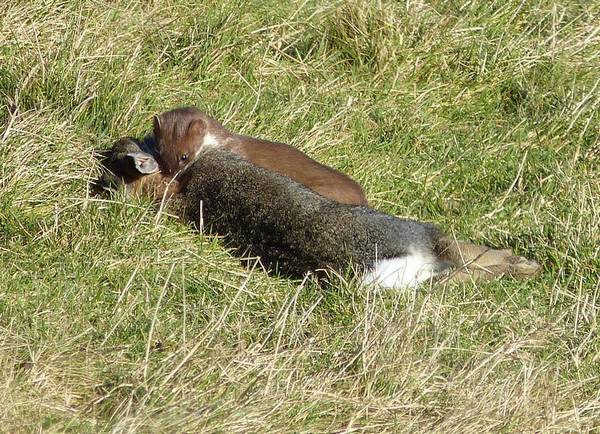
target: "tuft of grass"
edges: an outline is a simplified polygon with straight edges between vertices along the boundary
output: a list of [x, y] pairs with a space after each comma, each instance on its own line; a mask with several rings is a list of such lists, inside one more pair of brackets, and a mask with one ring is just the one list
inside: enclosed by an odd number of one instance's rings
[[[593, 431], [600, 426], [600, 343], [597, 332], [600, 297], [600, 47], [599, 6], [593, 2], [393, 2], [389, 1], [225, 2], [114, 2], [32, 0], [7, 2], [0, 12], [0, 419], [4, 431], [198, 432], [203, 431], [483, 432]], [[544, 273], [529, 282], [502, 281], [420, 289], [414, 293], [368, 292], [341, 278], [325, 286], [266, 275], [254, 261], [244, 266], [218, 238], [197, 233], [143, 199], [90, 197], [90, 182], [98, 173], [94, 150], [108, 147], [116, 137], [149, 133], [151, 115], [181, 105], [195, 105], [224, 121], [234, 131], [291, 143], [316, 159], [348, 173], [364, 185], [373, 206], [391, 214], [432, 221], [461, 238], [513, 249], [544, 264]]]

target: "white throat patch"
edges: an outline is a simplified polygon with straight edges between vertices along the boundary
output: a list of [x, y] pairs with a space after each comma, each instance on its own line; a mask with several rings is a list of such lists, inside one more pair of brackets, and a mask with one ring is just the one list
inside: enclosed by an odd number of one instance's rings
[[199, 156], [204, 149], [216, 147], [220, 145], [220, 143], [216, 136], [213, 135], [209, 133], [206, 133], [203, 138], [202, 145], [196, 149], [194, 154], [191, 159], [191, 162], [195, 161]]
[[203, 139], [202, 148], [207, 147], [214, 147], [219, 145], [220, 144], [216, 136], [213, 135], [209, 133], [206, 133]]

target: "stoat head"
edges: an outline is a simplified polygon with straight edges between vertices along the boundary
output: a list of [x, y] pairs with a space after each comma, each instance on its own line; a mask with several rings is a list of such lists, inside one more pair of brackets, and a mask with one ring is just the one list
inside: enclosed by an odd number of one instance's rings
[[162, 171], [169, 174], [174, 174], [183, 170], [197, 158], [201, 150], [205, 146], [217, 145], [220, 133], [225, 130], [217, 121], [196, 109], [192, 107], [185, 107], [172, 110], [154, 117], [153, 125], [155, 142]]

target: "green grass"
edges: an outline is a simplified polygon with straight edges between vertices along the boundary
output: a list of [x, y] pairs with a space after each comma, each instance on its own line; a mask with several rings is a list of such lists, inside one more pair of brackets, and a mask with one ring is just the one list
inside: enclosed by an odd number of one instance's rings
[[[600, 8], [596, 2], [563, 1], [441, 2], [342, 1], [338, 2], [200, 2], [196, 7], [179, 0], [132, 2], [9, 0], [0, 10], [0, 428], [7, 432], [177, 432], [287, 431], [500, 432], [582, 431], [600, 428], [600, 276]], [[182, 105], [195, 105], [227, 123], [231, 130], [293, 144], [318, 160], [349, 173], [363, 185], [373, 206], [389, 213], [434, 222], [457, 236], [497, 247], [509, 247], [544, 264], [543, 274], [528, 282], [507, 280], [421, 289], [413, 293], [369, 293], [344, 280], [324, 287], [265, 275], [259, 268], [245, 268], [216, 238], [200, 235], [171, 216], [158, 213], [148, 200], [117, 197], [105, 201], [89, 196], [90, 182], [99, 172], [93, 151], [122, 136], [149, 133], [152, 115]]]

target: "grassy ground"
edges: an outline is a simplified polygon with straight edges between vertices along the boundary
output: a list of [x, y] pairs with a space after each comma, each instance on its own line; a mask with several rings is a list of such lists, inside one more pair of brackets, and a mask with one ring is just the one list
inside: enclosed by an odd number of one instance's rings
[[[351, 0], [339, 2], [205, 1], [193, 6], [182, 0], [151, 1], [8, 0], [0, 11], [0, 431], [228, 432], [257, 431], [533, 432], [600, 429], [600, 283], [600, 5], [594, 1], [402, 2]], [[179, 105], [196, 105], [224, 121], [235, 131], [291, 143], [317, 159], [349, 173], [364, 185], [373, 206], [389, 213], [431, 221], [462, 238], [515, 250], [544, 264], [544, 272], [534, 280], [455, 285], [409, 293], [368, 293], [346, 282], [325, 287], [267, 276], [259, 269], [244, 269], [216, 238], [203, 237], [168, 215], [159, 215], [147, 200], [91, 199], [88, 186], [98, 171], [92, 150], [107, 147], [116, 137], [148, 133], [152, 115]]]

